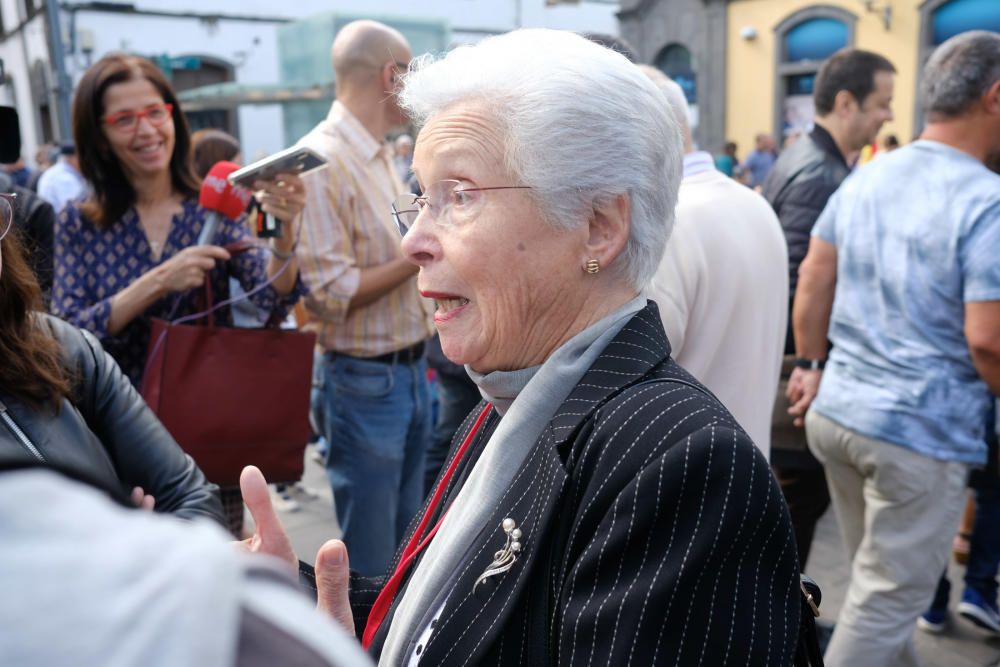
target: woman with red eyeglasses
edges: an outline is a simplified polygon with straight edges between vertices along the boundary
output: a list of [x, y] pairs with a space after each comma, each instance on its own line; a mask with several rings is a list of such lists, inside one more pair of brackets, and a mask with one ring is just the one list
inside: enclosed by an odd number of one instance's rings
[[[287, 224], [282, 225], [283, 237], [272, 239], [269, 253], [262, 245], [232, 256], [225, 247], [247, 241], [252, 235], [244, 220], [221, 219], [214, 236], [217, 245], [196, 245], [209, 213], [198, 204], [201, 180], [194, 171], [191, 158], [191, 134], [173, 90], [160, 70], [147, 59], [113, 53], [96, 62], [85, 74], [78, 85], [73, 105], [73, 130], [82, 172], [93, 188], [88, 200], [64, 208], [55, 225], [52, 312], [95, 335], [136, 387], [140, 387], [149, 345], [152, 318], [175, 319], [204, 310], [201, 286], [208, 280], [217, 303], [229, 298], [229, 277], [237, 279], [259, 309], [281, 319], [303, 293], [294, 251], [295, 224], [304, 203], [303, 186], [297, 176], [282, 176], [279, 181], [256, 184], [261, 208]], [[233, 325], [229, 307], [216, 312], [216, 320], [223, 326]], [[272, 284], [254, 293], [254, 289], [273, 278]]]
[[[246, 240], [252, 235], [243, 220], [222, 219], [215, 237], [218, 245], [196, 246], [197, 239], [209, 213], [198, 205], [200, 181], [192, 167], [190, 132], [175, 95], [161, 71], [147, 59], [113, 53], [96, 62], [85, 74], [78, 85], [73, 105], [73, 130], [82, 172], [93, 188], [92, 196], [84, 202], [67, 207], [58, 218], [55, 231], [52, 312], [95, 334], [136, 386], [140, 386], [150, 337], [150, 320], [154, 317], [169, 319], [199, 312], [202, 308], [199, 288], [208, 279], [218, 302], [229, 297], [228, 277], [235, 277], [248, 292], [275, 276], [274, 283], [250, 297], [255, 306], [282, 317], [303, 293], [294, 252], [294, 224], [283, 224], [284, 236], [272, 240], [271, 253], [261, 247], [233, 256], [223, 247]], [[261, 208], [287, 223], [293, 223], [305, 202], [300, 179], [293, 176], [261, 185]], [[228, 307], [215, 315], [223, 325], [231, 324]]]

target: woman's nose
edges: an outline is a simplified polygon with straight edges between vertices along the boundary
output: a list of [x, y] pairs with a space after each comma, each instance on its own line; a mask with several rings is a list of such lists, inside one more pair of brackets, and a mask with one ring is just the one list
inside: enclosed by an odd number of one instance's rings
[[402, 238], [401, 249], [405, 258], [419, 266], [424, 266], [441, 256], [441, 246], [437, 234], [438, 228], [425, 205], [421, 210]]
[[155, 127], [148, 117], [142, 116], [137, 117], [135, 132], [136, 135], [147, 135], [153, 133], [156, 131]]

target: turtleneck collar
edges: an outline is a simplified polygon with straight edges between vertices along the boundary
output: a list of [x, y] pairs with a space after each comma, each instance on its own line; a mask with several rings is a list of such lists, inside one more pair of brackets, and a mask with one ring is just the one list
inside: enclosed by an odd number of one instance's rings
[[541, 365], [510, 371], [495, 371], [485, 374], [478, 373], [466, 364], [466, 370], [469, 376], [478, 387], [482, 396], [494, 405], [494, 407], [501, 416], [505, 414], [513, 401], [540, 369]]

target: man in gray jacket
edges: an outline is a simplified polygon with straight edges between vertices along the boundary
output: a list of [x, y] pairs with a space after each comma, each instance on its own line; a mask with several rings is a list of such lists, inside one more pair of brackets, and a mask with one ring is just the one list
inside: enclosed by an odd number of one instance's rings
[[[857, 155], [865, 145], [874, 142], [882, 125], [893, 118], [891, 108], [895, 69], [887, 59], [875, 53], [849, 48], [838, 51], [823, 64], [816, 78], [813, 94], [816, 113], [814, 130], [782, 153], [763, 184], [763, 194], [778, 215], [789, 249], [789, 311], [795, 294], [799, 266], [806, 253], [812, 228], [828, 200], [847, 176]], [[830, 504], [823, 468], [807, 450], [801, 423], [793, 423], [787, 412], [788, 404], [784, 397], [784, 382], [794, 365], [807, 365], [811, 362], [786, 356], [776, 408], [772, 436], [772, 463], [790, 509], [801, 565], [806, 566], [816, 522]], [[794, 355], [794, 341], [789, 328], [785, 349], [786, 355]]]

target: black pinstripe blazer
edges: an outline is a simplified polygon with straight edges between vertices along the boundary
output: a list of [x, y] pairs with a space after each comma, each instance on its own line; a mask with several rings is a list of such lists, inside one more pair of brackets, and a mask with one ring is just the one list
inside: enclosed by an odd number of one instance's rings
[[[422, 665], [791, 665], [799, 626], [798, 562], [787, 509], [766, 461], [725, 408], [672, 360], [656, 306], [650, 301], [606, 348], [550, 422], [487, 525], [469, 550], [433, 635], [420, 652]], [[473, 585], [505, 543], [501, 522], [510, 516], [522, 530], [524, 549], [512, 568], [473, 593]], [[352, 578], [352, 605], [360, 637], [381, 582]], [[480, 441], [460, 465], [448, 492], [453, 498], [482, 448]], [[379, 655], [396, 606], [392, 607], [369, 650]], [[456, 435], [460, 443], [471, 427], [470, 417]]]

